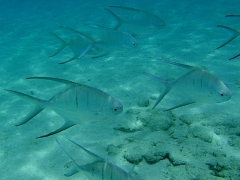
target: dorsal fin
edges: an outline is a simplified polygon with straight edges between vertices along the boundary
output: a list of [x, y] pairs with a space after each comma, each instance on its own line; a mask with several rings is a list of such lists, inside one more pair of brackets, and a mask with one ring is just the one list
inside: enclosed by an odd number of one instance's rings
[[116, 19], [117, 23], [117, 24], [112, 28], [116, 30], [117, 29], [123, 24], [123, 20], [113, 12], [109, 9], [105, 8], [106, 12], [107, 11]]
[[175, 62], [167, 60], [157, 59], [157, 60], [170, 64], [174, 65], [188, 69], [192, 70], [201, 69], [193, 66], [188, 65]]
[[71, 27], [59, 26], [60, 28], [64, 28], [65, 29], [73, 32], [76, 33], [82, 37], [82, 38], [90, 43], [95, 43], [95, 40], [91, 37], [75, 29], [69, 28]]
[[78, 85], [76, 84], [80, 85], [80, 84], [67, 80], [58, 78], [48, 77], [29, 77], [25, 79], [38, 79], [49, 80], [63, 83], [67, 85]]

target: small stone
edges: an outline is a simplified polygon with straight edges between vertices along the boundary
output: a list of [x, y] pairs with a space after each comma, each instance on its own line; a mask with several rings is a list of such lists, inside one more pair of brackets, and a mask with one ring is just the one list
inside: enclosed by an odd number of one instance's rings
[[107, 151], [109, 156], [114, 156], [118, 154], [120, 150], [120, 146], [116, 146], [112, 144], [108, 145], [108, 146], [106, 150]]
[[149, 105], [149, 100], [147, 99], [140, 99], [137, 104], [138, 104], [139, 107], [148, 107]]
[[176, 157], [171, 154], [169, 154], [168, 158], [170, 162], [171, 162], [173, 166], [185, 165], [186, 163], [186, 162], [177, 157]]

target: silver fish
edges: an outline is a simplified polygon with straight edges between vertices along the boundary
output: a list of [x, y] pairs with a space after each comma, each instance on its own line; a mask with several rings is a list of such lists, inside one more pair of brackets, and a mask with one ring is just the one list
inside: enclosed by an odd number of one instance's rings
[[159, 96], [153, 107], [154, 109], [158, 104], [170, 90], [175, 89], [179, 92], [183, 94], [181, 95], [188, 100], [184, 102], [183, 103], [166, 110], [166, 111], [181, 107], [187, 105], [195, 103], [219, 103], [227, 101], [231, 98], [231, 92], [222, 81], [212, 74], [208, 72], [198, 68], [191, 66], [174, 62], [163, 60], [160, 61], [171, 64], [185, 68], [190, 69], [190, 71], [182, 76], [178, 79], [175, 81], [170, 83], [160, 78], [148, 73], [144, 73], [144, 74], [157, 81], [165, 85], [165, 89]]
[[54, 81], [66, 84], [66, 88], [48, 100], [42, 100], [17, 91], [10, 90], [4, 89], [9, 92], [17, 95], [35, 104], [35, 109], [27, 114], [16, 126], [22, 125], [26, 123], [46, 108], [50, 108], [65, 119], [65, 123], [61, 127], [54, 131], [45, 135], [38, 137], [39, 138], [46, 137], [58, 133], [71, 127], [79, 123], [106, 119], [106, 118], [115, 116], [123, 111], [123, 107], [121, 103], [113, 97], [106, 93], [98, 89], [66, 80], [56, 78], [48, 77], [30, 77], [29, 79], [41, 79]]
[[103, 27], [95, 25], [87, 25], [96, 29], [100, 32], [100, 36], [97, 40], [77, 30], [67, 27], [59, 26], [62, 28], [64, 28], [73, 32], [77, 34], [77, 36], [68, 42], [65, 41], [54, 33], [50, 33], [52, 34], [61, 42], [61, 46], [57, 49], [55, 53], [48, 57], [52, 57], [56, 55], [67, 46], [71, 49], [74, 55], [73, 57], [66, 61], [60, 63], [58, 64], [63, 64], [67, 63], [76, 59], [80, 59], [81, 58], [87, 54], [95, 58], [101, 57], [109, 54], [110, 53], [118, 51], [123, 51], [136, 45], [137, 45], [137, 40], [129, 34], [121, 31], [105, 27]]
[[109, 162], [95, 154], [78, 144], [70, 140], [69, 140], [90, 155], [95, 159], [97, 159], [95, 161], [87, 164], [81, 165], [76, 162], [64, 149], [57, 140], [56, 140], [58, 144], [61, 148], [68, 156], [71, 159], [74, 166], [68, 173], [64, 174], [64, 175], [68, 177], [73, 175], [81, 171], [83, 171], [86, 176], [87, 176], [89, 180], [134, 180], [130, 173], [129, 173], [117, 166]]
[[128, 16], [125, 18], [124, 19], [115, 14], [114, 12], [107, 8], [105, 8], [117, 21], [117, 23], [114, 29], [120, 29], [126, 32], [130, 32], [133, 35], [138, 36], [136, 35], [150, 34], [159, 30], [160, 29], [164, 28], [166, 25], [166, 24], [160, 17], [153, 13], [139, 9], [129, 7], [119, 6], [109, 6], [109, 8], [122, 9], [120, 10], [131, 12], [134, 14]]

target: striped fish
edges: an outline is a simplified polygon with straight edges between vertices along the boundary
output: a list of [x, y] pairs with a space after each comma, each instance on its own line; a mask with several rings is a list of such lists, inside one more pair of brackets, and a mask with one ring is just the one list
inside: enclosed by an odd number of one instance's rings
[[[117, 23], [114, 28], [115, 29], [119, 29], [125, 32], [129, 32], [130, 33], [134, 36], [138, 36], [146, 34], [151, 34], [165, 27], [167, 25], [166, 24], [160, 17], [153, 13], [139, 9], [135, 8], [120, 6], [109, 6], [110, 9], [106, 8], [104, 9], [107, 11], [116, 19]], [[119, 16], [112, 11], [112, 9], [118, 9], [127, 14], [127, 15], [119, 17]]]
[[175, 89], [179, 92], [180, 92], [182, 96], [186, 101], [180, 104], [169, 109], [166, 109], [166, 111], [181, 107], [187, 105], [195, 103], [219, 103], [227, 101], [231, 98], [231, 92], [222, 81], [212, 74], [208, 72], [198, 68], [191, 66], [174, 62], [163, 60], [160, 61], [171, 64], [185, 68], [190, 69], [190, 71], [182, 76], [178, 79], [175, 81], [170, 83], [160, 78], [148, 73], [144, 73], [144, 74], [153, 79], [165, 85], [165, 89], [159, 96], [156, 102], [153, 107], [154, 109], [158, 104], [164, 97], [167, 93], [173, 89]]
[[95, 161], [87, 164], [81, 165], [76, 162], [64, 149], [59, 143], [57, 140], [56, 140], [58, 144], [61, 148], [69, 157], [72, 160], [73, 166], [69, 173], [63, 174], [68, 177], [73, 175], [81, 171], [83, 171], [86, 176], [87, 176], [89, 180], [134, 180], [130, 173], [129, 173], [117, 166], [105, 160], [97, 155], [86, 149], [80, 145], [70, 140], [69, 140], [90, 155], [95, 159], [97, 159]]
[[109, 54], [110, 53], [118, 51], [123, 51], [137, 45], [137, 40], [129, 34], [121, 31], [105, 27], [94, 25], [87, 25], [93, 28], [100, 33], [100, 37], [97, 39], [91, 37], [77, 30], [68, 27], [60, 26], [60, 27], [70, 31], [76, 34], [77, 36], [68, 42], [67, 42], [55, 34], [51, 33], [53, 35], [61, 42], [61, 46], [57, 49], [55, 53], [48, 57], [52, 57], [56, 55], [66, 47], [68, 47], [72, 50], [73, 54], [73, 57], [66, 61], [59, 63], [60, 64], [64, 64], [70, 62], [74, 60], [79, 59], [88, 54], [89, 55], [93, 58], [96, 58], [104, 56]]
[[29, 79], [38, 79], [49, 80], [58, 82], [66, 84], [66, 88], [48, 100], [42, 100], [17, 91], [10, 90], [4, 89], [7, 91], [14, 94], [19, 96], [35, 104], [34, 110], [28, 113], [16, 126], [22, 125], [26, 123], [46, 108], [50, 108], [65, 119], [65, 124], [61, 127], [54, 131], [48, 134], [38, 137], [39, 138], [46, 137], [58, 133], [71, 127], [79, 123], [106, 119], [106, 118], [114, 116], [122, 112], [123, 108], [122, 104], [117, 100], [113, 97], [106, 93], [98, 89], [66, 80], [56, 78], [48, 77], [30, 77]]

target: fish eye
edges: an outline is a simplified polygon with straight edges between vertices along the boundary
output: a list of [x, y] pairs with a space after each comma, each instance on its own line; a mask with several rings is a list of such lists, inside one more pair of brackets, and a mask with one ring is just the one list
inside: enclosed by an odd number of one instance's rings
[[113, 109], [114, 112], [118, 111], [118, 109], [119, 108], [115, 107]]
[[221, 92], [220, 96], [224, 96], [223, 92], [222, 94]]

